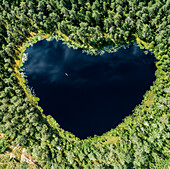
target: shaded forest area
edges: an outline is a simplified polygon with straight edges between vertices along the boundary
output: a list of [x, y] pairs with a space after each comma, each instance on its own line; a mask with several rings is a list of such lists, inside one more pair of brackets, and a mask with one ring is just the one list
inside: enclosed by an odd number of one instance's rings
[[[0, 3], [0, 110], [0, 151], [2, 156], [6, 153], [11, 145], [17, 146], [18, 145], [27, 150], [31, 155], [31, 160], [38, 162], [38, 166], [48, 168], [56, 167], [65, 169], [76, 168], [93, 169], [104, 168], [124, 169], [133, 168], [161, 168], [168, 167], [169, 151], [169, 118], [170, 94], [169, 67], [170, 63], [169, 56], [169, 43], [170, 13], [169, 9], [170, 5], [170, 0], [146, 0], [142, 1], [136, 0], [132, 1], [122, 0], [98, 0], [94, 1], [86, 0], [60, 0], [56, 1], [48, 0], [2, 0]], [[72, 134], [60, 128], [59, 124], [50, 116], [46, 117], [43, 113], [43, 111], [38, 105], [39, 98], [27, 91], [24, 79], [19, 72], [20, 67], [22, 63], [22, 55], [25, 49], [32, 43], [36, 43], [38, 39], [47, 38], [50, 36], [65, 40], [68, 45], [87, 50], [87, 53], [96, 53], [98, 49], [103, 49], [107, 46], [123, 45], [131, 42], [135, 42], [142, 48], [154, 52], [157, 61], [156, 80], [144, 96], [142, 103], [135, 108], [132, 115], [125, 118], [121, 124], [101, 136], [97, 136], [83, 140], [78, 139]], [[12, 162], [11, 166], [17, 168], [25, 165], [17, 157], [10, 157], [8, 162]], [[0, 164], [1, 168], [6, 168], [7, 164], [0, 158]]]

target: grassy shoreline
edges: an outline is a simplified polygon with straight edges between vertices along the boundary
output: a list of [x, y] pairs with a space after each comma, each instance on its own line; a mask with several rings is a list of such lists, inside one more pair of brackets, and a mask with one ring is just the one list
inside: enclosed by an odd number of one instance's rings
[[[17, 60], [15, 59], [16, 64], [14, 65], [15, 69], [16, 76], [19, 81], [19, 85], [22, 87], [25, 92], [26, 96], [28, 97], [30, 101], [41, 113], [44, 118], [46, 118], [50, 125], [52, 127], [58, 130], [60, 132], [58, 133], [63, 133], [64, 131], [56, 121], [51, 116], [43, 114], [43, 109], [39, 106], [38, 105], [39, 98], [34, 96], [31, 92], [30, 94], [27, 89], [28, 87], [26, 84], [25, 78], [21, 77], [21, 73], [19, 71], [22, 66], [23, 66], [22, 57], [22, 56], [25, 51], [28, 46], [29, 48], [31, 42], [34, 44], [38, 42], [38, 37], [36, 36], [39, 36], [41, 40], [51, 38], [50, 34], [45, 34], [44, 32], [38, 31], [38, 33], [31, 32], [30, 35], [32, 36], [26, 39], [28, 40], [20, 46], [19, 49], [20, 52], [18, 52], [19, 56], [19, 60]], [[84, 140], [84, 141], [88, 141], [90, 140], [95, 142], [96, 141], [96, 137], [98, 137], [97, 141], [99, 138], [101, 142], [100, 144], [102, 145], [103, 144], [115, 143], [118, 141], [118, 137], [111, 135], [113, 134], [112, 130], [114, 130], [117, 128], [121, 128], [123, 122], [120, 124], [115, 128], [105, 133], [101, 136], [90, 137], [85, 139]], [[148, 98], [145, 102], [146, 106], [148, 106], [152, 104], [153, 102], [153, 94], [151, 90], [149, 94], [148, 93]], [[136, 36], [136, 41], [138, 45], [138, 46], [142, 48], [141, 44], [144, 45], [145, 49], [148, 49], [148, 44], [140, 39], [140, 38]], [[59, 40], [64, 40], [62, 41], [68, 42], [70, 41], [68, 37], [67, 38], [65, 34], [63, 37], [63, 34], [59, 34], [58, 36]], [[74, 138], [77, 140], [79, 140], [78, 136]], [[61, 33], [60, 31], [56, 31], [56, 33]], [[73, 137], [75, 135], [71, 133], [70, 133]], [[72, 42], [75, 46], [76, 44], [75, 42], [74, 44], [72, 40]], [[67, 138], [65, 139], [69, 139], [71, 138]]]

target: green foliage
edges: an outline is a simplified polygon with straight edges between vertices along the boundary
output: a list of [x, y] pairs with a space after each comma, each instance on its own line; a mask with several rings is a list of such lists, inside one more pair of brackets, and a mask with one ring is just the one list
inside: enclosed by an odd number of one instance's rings
[[2, 139], [1, 137], [0, 142], [0, 153], [6, 152], [5, 151], [7, 148], [9, 144], [9, 141], [5, 139]]
[[27, 169], [28, 167], [28, 163], [27, 162], [23, 162], [19, 165], [18, 169]]
[[[35, 160], [43, 167], [49, 168], [53, 167], [66, 169], [75, 168], [113, 168], [117, 169], [124, 168], [161, 168], [168, 167], [169, 151], [169, 117], [168, 115], [170, 103], [169, 76], [169, 52], [168, 48], [169, 22], [169, 1], [128, 1], [124, 0], [106, 1], [96, 0], [92, 1], [88, 0], [66, 0], [52, 1], [42, 0], [28, 1], [30, 0], [15, 1], [3, 0], [0, 4], [0, 83], [0, 134], [6, 133], [7, 137], [0, 136], [0, 153], [4, 153], [10, 143], [16, 143], [27, 148]], [[22, 65], [22, 57], [25, 50], [31, 43], [36, 43], [43, 38], [50, 40], [54, 38], [64, 40], [69, 47], [80, 48], [88, 54], [102, 54], [106, 51], [111, 54], [126, 44], [135, 42], [139, 45], [141, 49], [146, 49], [153, 52], [157, 60], [156, 80], [144, 96], [142, 103], [135, 108], [132, 115], [125, 118], [123, 123], [103, 135], [83, 140], [78, 139], [72, 134], [61, 129], [59, 124], [50, 116], [45, 116], [42, 109], [38, 105], [39, 98], [37, 98], [34, 92], [29, 88], [19, 72]], [[27, 162], [20, 163], [18, 168], [27, 168]]]

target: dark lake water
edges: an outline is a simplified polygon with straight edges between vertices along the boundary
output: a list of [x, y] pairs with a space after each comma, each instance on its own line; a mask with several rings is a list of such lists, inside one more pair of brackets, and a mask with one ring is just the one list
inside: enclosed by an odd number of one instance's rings
[[28, 81], [28, 85], [34, 89], [36, 96], [40, 98], [39, 104], [43, 109], [45, 115], [52, 115], [60, 125], [64, 129], [71, 132], [80, 138], [86, 138], [87, 136], [100, 135], [115, 127], [122, 122], [122, 119], [130, 114], [135, 107], [137, 105], [141, 102], [145, 93], [150, 87], [155, 79], [154, 73], [156, 69], [154, 55], [150, 53], [146, 55], [143, 52], [138, 46], [132, 45], [126, 49], [121, 48], [116, 53], [112, 54], [106, 53], [102, 55], [93, 56], [82, 53], [81, 49], [74, 50], [73, 48], [69, 48], [60, 41], [56, 42], [55, 40], [48, 42], [45, 39], [37, 43], [32, 47], [27, 48], [26, 53], [28, 53], [28, 59], [25, 63], [24, 66]]

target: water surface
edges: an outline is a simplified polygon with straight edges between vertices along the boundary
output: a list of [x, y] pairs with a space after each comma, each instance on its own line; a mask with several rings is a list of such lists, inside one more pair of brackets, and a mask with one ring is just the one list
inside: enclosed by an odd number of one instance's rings
[[150, 53], [146, 55], [143, 52], [139, 47], [132, 45], [127, 49], [120, 48], [117, 53], [111, 54], [106, 53], [102, 55], [93, 56], [82, 53], [81, 49], [74, 50], [73, 48], [69, 48], [60, 41], [56, 42], [56, 41], [47, 42], [46, 40], [41, 40], [32, 47], [29, 47], [26, 51], [28, 54], [28, 59], [25, 63], [24, 66], [28, 81], [29, 81], [28, 85], [34, 88], [36, 96], [40, 98], [39, 105], [44, 109], [44, 114], [53, 116], [63, 129], [71, 132], [80, 138], [86, 138], [87, 136], [100, 135], [108, 131], [112, 128], [114, 128], [121, 122], [123, 118], [130, 114], [135, 107], [137, 105], [142, 101], [144, 93], [149, 89], [155, 79], [154, 73], [156, 68], [154, 63], [155, 61], [154, 55]]

